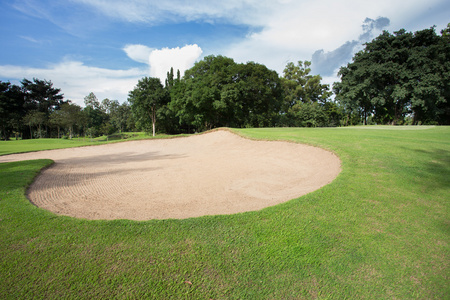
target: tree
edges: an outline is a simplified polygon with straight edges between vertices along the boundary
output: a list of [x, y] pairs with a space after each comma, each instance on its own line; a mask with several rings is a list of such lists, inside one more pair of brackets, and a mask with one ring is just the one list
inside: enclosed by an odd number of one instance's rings
[[311, 62], [307, 61], [303, 62], [298, 60], [298, 66], [291, 62], [287, 64], [283, 72], [284, 76], [282, 79], [282, 83], [285, 95], [285, 102], [288, 108], [300, 102], [306, 103], [309, 102], [320, 102], [324, 104], [332, 94], [329, 90], [329, 85], [320, 83], [322, 79], [320, 75], [310, 75], [311, 70], [310, 68]]
[[129, 92], [128, 101], [130, 102], [133, 113], [144, 128], [148, 122], [148, 118], [150, 117], [152, 125], [152, 130], [153, 136], [155, 136], [157, 115], [158, 110], [168, 103], [168, 95], [163, 87], [159, 78], [154, 78], [144, 77], [143, 79], [139, 80], [137, 86], [133, 90]]
[[444, 30], [441, 37], [436, 34], [434, 28], [430, 28], [413, 33], [400, 30], [391, 34], [385, 31], [379, 36], [365, 45], [365, 49], [354, 55], [353, 61], [346, 66], [341, 68], [338, 74], [342, 82], [335, 83], [333, 87], [337, 99], [349, 113], [359, 111], [364, 124], [371, 115], [377, 123], [402, 124], [408, 116], [413, 116], [413, 124], [426, 123], [432, 123], [445, 124], [449, 122], [450, 114], [449, 105], [450, 83], [450, 44]]
[[[25, 108], [29, 111], [33, 110], [34, 111], [43, 113], [43, 119], [39, 126], [44, 125], [46, 126], [46, 132], [48, 136], [49, 134], [48, 127], [50, 114], [54, 111], [60, 109], [61, 105], [67, 101], [63, 101], [63, 94], [61, 94], [61, 90], [53, 87], [53, 83], [50, 81], [33, 78], [33, 82], [27, 79], [23, 79], [21, 83], [22, 84], [22, 88], [25, 94]], [[42, 136], [42, 132], [40, 132], [40, 136]]]
[[90, 137], [100, 135], [103, 123], [107, 122], [109, 116], [103, 110], [101, 105], [94, 93], [91, 92], [89, 95], [84, 98], [85, 107], [83, 110], [82, 116], [85, 121], [85, 126], [86, 128], [85, 133], [89, 133]]
[[90, 92], [89, 95], [84, 98], [84, 103], [87, 108], [88, 106], [94, 109], [100, 110], [101, 109], [101, 105], [98, 99], [94, 93], [92, 92]]
[[[81, 107], [75, 104], [69, 102], [62, 105], [60, 110], [53, 112], [50, 118], [51, 122], [60, 128], [61, 126], [69, 131], [69, 138], [72, 139], [75, 124], [76, 125], [82, 125], [81, 118]], [[58, 136], [59, 138], [59, 131]]]
[[188, 132], [191, 126], [200, 131], [222, 126], [243, 127], [247, 126], [251, 127], [274, 126], [279, 113], [282, 97], [281, 84], [277, 73], [260, 64], [249, 62], [245, 64], [238, 64], [228, 57], [211, 55], [198, 62], [190, 69], [185, 72], [185, 76], [180, 80], [176, 80], [170, 91], [171, 97], [171, 102], [169, 106], [179, 119], [181, 127], [188, 126]]
[[112, 105], [113, 101], [107, 98], [103, 99], [100, 105], [100, 109], [104, 112], [109, 115], [111, 112]]
[[206, 57], [201, 61], [197, 62], [193, 67], [185, 72], [184, 81], [184, 91], [180, 98], [175, 100], [178, 105], [177, 110], [178, 116], [185, 115], [181, 117], [200, 131], [222, 125], [221, 122], [225, 109], [223, 101], [221, 104], [221, 91], [223, 87], [232, 82], [232, 68], [235, 64], [233, 59], [222, 56], [215, 56], [211, 55]]
[[310, 102], [302, 103], [304, 102], [299, 102], [293, 106], [290, 110], [290, 114], [292, 114], [295, 121], [294, 126], [303, 127], [321, 127], [327, 125], [327, 116], [325, 111], [323, 107], [317, 102]]
[[[111, 111], [111, 116], [110, 114], [111, 123], [120, 131], [118, 132], [128, 131], [134, 129], [133, 120], [133, 118], [131, 108], [128, 102], [125, 102], [120, 105], [119, 105], [117, 100], [114, 100], [113, 104], [114, 108]], [[116, 108], [116, 104], [118, 105]]]
[[283, 73], [285, 75], [280, 79], [284, 94], [284, 98], [280, 123], [281, 125], [306, 127], [327, 126], [334, 123], [329, 122], [325, 110], [331, 106], [327, 104], [332, 93], [329, 89], [329, 85], [320, 83], [322, 79], [320, 75], [310, 75], [311, 70], [310, 68], [311, 62], [307, 61], [298, 61], [297, 65], [291, 62], [287, 63]]
[[[174, 86], [174, 76], [173, 67], [171, 67], [170, 72], [167, 72], [167, 77], [165, 83], [165, 87], [170, 89], [170, 88]], [[179, 70], [178, 71], [179, 73]]]
[[42, 126], [46, 121], [46, 116], [44, 112], [37, 111], [35, 110], [30, 110], [24, 117], [23, 122], [28, 125], [30, 130], [30, 135], [32, 139], [33, 135], [32, 128], [37, 125], [37, 134], [35, 131], [35, 136], [41, 138], [43, 138], [43, 131]]
[[25, 103], [24, 95], [20, 87], [12, 84], [8, 82], [0, 82], [0, 139], [8, 140], [12, 134], [13, 130], [19, 131], [20, 126], [22, 118], [25, 116], [26, 112], [24, 105]]
[[229, 106], [227, 123], [239, 127], [260, 127], [275, 126], [278, 116], [280, 112], [283, 98], [281, 83], [278, 75], [274, 70], [269, 70], [266, 66], [253, 62], [249, 62], [245, 64], [238, 64], [232, 68], [232, 82], [223, 88], [221, 95], [221, 101], [225, 103], [228, 108]]

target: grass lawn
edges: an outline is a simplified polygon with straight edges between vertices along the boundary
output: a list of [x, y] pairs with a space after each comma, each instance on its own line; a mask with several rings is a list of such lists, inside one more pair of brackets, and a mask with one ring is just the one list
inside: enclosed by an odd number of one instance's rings
[[70, 139], [38, 139], [18, 140], [0, 141], [0, 155], [4, 155], [14, 153], [38, 151], [44, 150], [68, 148], [75, 147], [99, 145], [101, 144], [131, 140], [136, 140], [156, 138], [171, 138], [179, 136], [187, 136], [185, 135], [158, 135], [154, 137], [143, 132], [126, 132], [124, 133], [118, 133], [108, 136], [101, 136], [96, 138], [82, 137]]
[[[450, 127], [352, 127], [309, 129], [287, 128], [245, 129], [235, 130], [240, 134], [254, 139], [287, 140], [320, 146], [336, 153], [342, 160], [342, 172], [332, 183], [314, 192], [289, 202], [255, 212], [177, 220], [154, 220], [142, 222], [124, 220], [94, 221], [59, 216], [34, 206], [24, 196], [26, 188], [40, 169], [52, 163], [48, 160], [41, 160], [0, 164], [0, 299], [44, 298], [48, 299], [75, 298], [219, 299], [449, 299], [450, 225]], [[0, 153], [15, 151], [3, 147], [11, 142], [0, 142]], [[64, 141], [47, 147], [66, 146]]]

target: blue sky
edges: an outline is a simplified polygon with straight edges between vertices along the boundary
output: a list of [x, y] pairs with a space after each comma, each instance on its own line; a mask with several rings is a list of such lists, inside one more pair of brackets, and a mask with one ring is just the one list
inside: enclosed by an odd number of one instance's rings
[[0, 50], [0, 80], [19, 84], [20, 80], [36, 78], [50, 80], [63, 91], [65, 98], [83, 106], [83, 98], [91, 92], [95, 93], [100, 100], [106, 98], [126, 101], [128, 93], [141, 77], [148, 76], [164, 78], [171, 65], [182, 72], [207, 55], [224, 55], [232, 58], [237, 62], [256, 61], [281, 74], [287, 62], [312, 61], [313, 72], [321, 75], [327, 84], [337, 80], [336, 73], [339, 67], [348, 63], [355, 52], [362, 49], [362, 44], [377, 36], [383, 29], [393, 32], [403, 28], [411, 32], [435, 26], [438, 33], [450, 22], [450, 2], [446, 0], [379, 0], [375, 1], [355, 0], [196, 0], [158, 0], [108, 0], [0, 0], [0, 32], [2, 39]]

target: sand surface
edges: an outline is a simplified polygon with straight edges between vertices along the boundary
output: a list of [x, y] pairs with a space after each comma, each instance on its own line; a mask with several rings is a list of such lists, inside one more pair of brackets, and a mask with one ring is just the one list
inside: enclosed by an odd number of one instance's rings
[[257, 210], [293, 199], [315, 190], [331, 182], [340, 173], [340, 160], [332, 153], [319, 148], [289, 142], [259, 141], [248, 140], [225, 130], [220, 130], [209, 133], [182, 138], [158, 140], [131, 141], [114, 144], [0, 156], [0, 162], [46, 158], [54, 160], [55, 164], [41, 172], [29, 189], [28, 197], [32, 203], [57, 214], [89, 219], [125, 219], [140, 220], [195, 217], [207, 215], [228, 214]]

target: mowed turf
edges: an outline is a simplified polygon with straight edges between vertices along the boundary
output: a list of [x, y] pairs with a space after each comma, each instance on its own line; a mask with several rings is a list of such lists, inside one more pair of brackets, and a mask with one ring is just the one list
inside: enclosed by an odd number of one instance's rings
[[40, 169], [52, 163], [48, 160], [7, 163], [0, 163], [0, 299], [43, 298], [47, 299], [74, 298], [225, 299], [449, 299], [450, 175], [450, 127], [353, 127], [309, 129], [285, 128], [235, 130], [240, 134], [254, 139], [287, 140], [320, 146], [336, 153], [342, 159], [342, 172], [332, 183], [312, 193], [286, 203], [258, 211], [233, 215], [211, 216], [182, 220], [153, 220], [142, 222], [124, 220], [108, 221], [90, 221], [54, 215], [29, 203], [25, 196], [25, 190]]
[[108, 136], [102, 136], [95, 138], [81, 137], [70, 139], [44, 139], [10, 140], [8, 142], [0, 141], [0, 155], [5, 155], [14, 153], [31, 152], [36, 151], [57, 149], [77, 147], [99, 145], [108, 143], [119, 142], [130, 140], [135, 140], [157, 138], [170, 138], [180, 136], [186, 136], [184, 135], [160, 135], [153, 137], [143, 132], [129, 132], [127, 133], [119, 133]]

